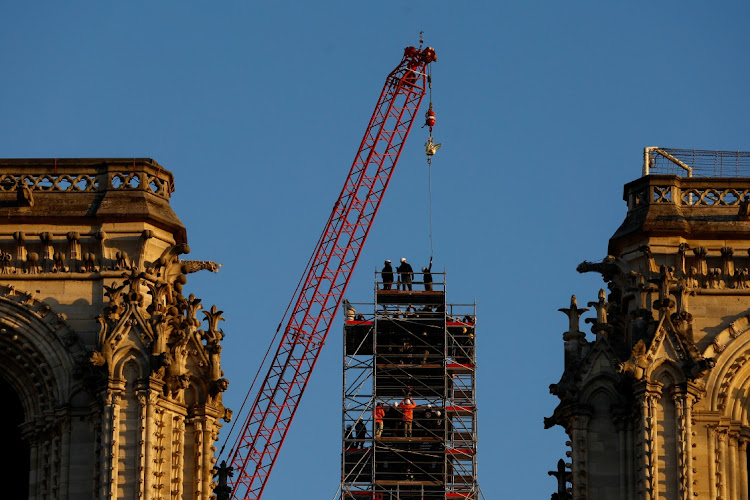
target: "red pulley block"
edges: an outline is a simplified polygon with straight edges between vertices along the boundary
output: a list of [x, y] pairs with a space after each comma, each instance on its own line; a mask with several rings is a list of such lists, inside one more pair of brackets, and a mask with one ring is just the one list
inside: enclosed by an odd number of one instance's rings
[[431, 128], [435, 125], [436, 117], [435, 112], [434, 112], [432, 107], [432, 103], [431, 102], [428, 110], [425, 114], [425, 118], [426, 120], [425, 125]]

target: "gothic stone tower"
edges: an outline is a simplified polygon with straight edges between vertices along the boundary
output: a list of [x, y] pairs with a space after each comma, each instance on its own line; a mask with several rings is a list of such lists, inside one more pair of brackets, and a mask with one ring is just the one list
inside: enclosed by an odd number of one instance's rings
[[[562, 425], [569, 436], [569, 464], [573, 499], [748, 499], [748, 442], [750, 438], [750, 254], [750, 154], [647, 148], [643, 177], [626, 185], [623, 193], [628, 209], [624, 222], [610, 240], [608, 254], [600, 263], [583, 262], [578, 271], [601, 273], [609, 292], [599, 291], [598, 299], [587, 303], [595, 315], [585, 320], [592, 325], [588, 339], [579, 326], [579, 317], [589, 309], [579, 307], [574, 295], [568, 308], [561, 309], [569, 318], [568, 331], [563, 334], [565, 366], [561, 380], [549, 388], [561, 401], [545, 426]], [[562, 484], [556, 497], [570, 498]]]
[[201, 329], [200, 299], [182, 294], [187, 274], [200, 269], [218, 269], [214, 263], [180, 260], [188, 251], [186, 231], [168, 204], [174, 177], [152, 160], [75, 159], [49, 160], [0, 160], [0, 394], [5, 409], [0, 415], [4, 437], [0, 486], [3, 498], [58, 499], [210, 499], [214, 448], [220, 420], [229, 416], [220, 399], [227, 385], [220, 368], [221, 312], [214, 307], [203, 313], [207, 324]]

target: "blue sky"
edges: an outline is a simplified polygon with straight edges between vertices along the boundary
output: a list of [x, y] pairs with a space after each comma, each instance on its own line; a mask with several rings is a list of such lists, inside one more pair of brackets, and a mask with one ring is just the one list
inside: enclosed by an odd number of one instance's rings
[[[435, 268], [447, 271], [449, 301], [478, 303], [480, 483], [487, 499], [549, 498], [556, 483], [547, 473], [565, 453], [563, 431], [543, 429], [542, 418], [551, 414], [556, 402], [546, 388], [561, 375], [566, 318], [558, 312], [575, 292], [581, 304], [595, 299], [602, 280], [575, 272], [578, 262], [605, 257], [608, 239], [625, 216], [622, 185], [640, 176], [643, 146], [749, 151], [748, 2], [412, 2], [5, 2], [0, 3], [0, 154], [4, 157], [152, 157], [177, 176], [173, 206], [187, 228], [193, 258], [223, 262], [221, 273], [192, 275], [186, 289], [226, 312], [224, 366], [231, 383], [226, 403], [238, 408], [343, 183], [387, 74], [399, 62], [404, 46], [417, 44], [420, 30], [439, 56], [433, 68], [433, 100], [437, 116], [434, 138], [445, 145], [434, 158], [432, 177]], [[340, 475], [341, 317], [336, 319], [264, 497], [333, 499]], [[414, 127], [346, 294], [352, 302], [371, 301], [374, 267], [403, 256], [419, 267], [429, 260], [427, 168], [423, 152], [426, 131]]]

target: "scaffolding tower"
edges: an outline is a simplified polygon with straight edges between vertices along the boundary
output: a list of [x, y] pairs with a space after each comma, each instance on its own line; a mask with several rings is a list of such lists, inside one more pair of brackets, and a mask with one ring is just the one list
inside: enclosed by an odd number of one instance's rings
[[[413, 287], [425, 290], [407, 290], [407, 285], [383, 284], [380, 274], [376, 272], [374, 304], [345, 304], [342, 417], [342, 469], [341, 500], [421, 500], [478, 499], [477, 473], [476, 350], [476, 304], [446, 304], [445, 273], [433, 273], [432, 283], [414, 282]], [[415, 273], [415, 279], [422, 279], [421, 273]], [[373, 313], [361, 312], [370, 307]]]

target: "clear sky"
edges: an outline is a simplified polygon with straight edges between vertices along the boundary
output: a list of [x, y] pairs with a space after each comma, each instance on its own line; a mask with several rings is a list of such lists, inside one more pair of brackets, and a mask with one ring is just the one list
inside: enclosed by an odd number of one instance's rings
[[[4, 157], [152, 157], [177, 176], [172, 204], [188, 230], [192, 258], [224, 263], [219, 274], [192, 274], [186, 289], [226, 312], [224, 364], [230, 383], [226, 405], [238, 408], [344, 181], [388, 72], [400, 61], [404, 46], [417, 45], [420, 30], [439, 56], [433, 67], [433, 101], [437, 116], [434, 138], [445, 145], [434, 158], [432, 177], [435, 269], [447, 271], [449, 301], [478, 303], [479, 387], [479, 480], [487, 499], [549, 498], [557, 483], [547, 473], [566, 452], [564, 432], [542, 428], [557, 403], [547, 390], [561, 375], [566, 317], [558, 312], [575, 292], [580, 303], [596, 300], [602, 279], [574, 271], [578, 262], [604, 258], [608, 239], [625, 217], [622, 184], [640, 176], [643, 146], [750, 151], [749, 67], [748, 63], [750, 3], [745, 1], [575, 2], [320, 1], [316, 2], [10, 2], [0, 3], [0, 154]], [[266, 491], [267, 499], [333, 498], [340, 481], [341, 320], [338, 316]], [[406, 257], [419, 268], [429, 260], [427, 170], [423, 149], [426, 130], [414, 127], [346, 295], [353, 303], [372, 300], [373, 271], [386, 258]]]

